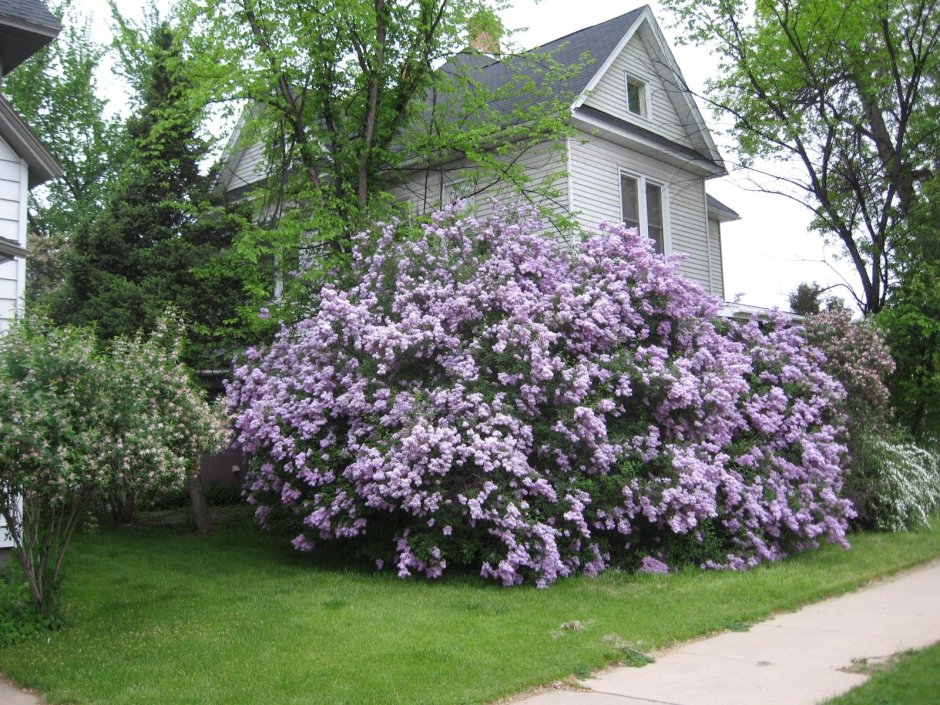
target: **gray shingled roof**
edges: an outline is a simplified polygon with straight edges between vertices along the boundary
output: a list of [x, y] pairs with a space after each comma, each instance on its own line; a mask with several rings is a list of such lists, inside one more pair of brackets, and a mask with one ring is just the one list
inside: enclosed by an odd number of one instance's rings
[[[531, 79], [538, 82], [550, 68], [548, 61], [541, 64], [538, 60], [539, 55], [549, 55], [558, 65], [566, 67], [580, 64], [582, 69], [563, 81], [552, 83], [552, 99], [569, 94], [573, 100], [583, 91], [635, 22], [645, 7], [644, 5], [625, 14], [556, 39], [532, 50], [526, 58], [511, 57], [502, 59], [474, 52], [460, 53], [450, 59], [441, 69], [452, 74], [466, 72], [490, 94], [508, 86], [514, 81]], [[532, 94], [525, 91], [506, 91], [514, 95], [491, 103], [491, 107], [501, 113], [508, 114], [517, 108], [547, 100], [548, 97], [533, 100]]]
[[63, 27], [57, 19], [40, 0], [0, 0], [0, 68], [3, 75], [8, 73], [21, 63], [37, 52], [54, 38]]
[[46, 29], [53, 35], [62, 29], [62, 25], [41, 0], [0, 0], [0, 18], [7, 18], [24, 22]]
[[[480, 84], [483, 95], [498, 97], [488, 101], [488, 108], [507, 118], [508, 123], [525, 122], [527, 108], [551, 100], [570, 98], [572, 104], [582, 93], [647, 7], [642, 6], [625, 14], [556, 39], [534, 49], [523, 57], [513, 56], [501, 58], [469, 51], [456, 55], [442, 67], [442, 71], [453, 75], [468, 74], [472, 81]], [[720, 166], [713, 156], [673, 141], [642, 127], [614, 117], [593, 108], [583, 105], [577, 108], [578, 113], [598, 120], [684, 155], [693, 161]], [[562, 81], [552, 78], [549, 83], [544, 81], [552, 64], [564, 67], [581, 66], [579, 70]], [[522, 87], [528, 81], [551, 86], [551, 90], [542, 96]], [[438, 104], [452, 101], [455, 96], [437, 97]], [[539, 61], [539, 55], [550, 55], [554, 61]], [[514, 84], [521, 88], [512, 90]]]
[[740, 219], [740, 215], [730, 207], [726, 205], [714, 197], [709, 194], [706, 194], [706, 200], [708, 211], [718, 211], [718, 214], [724, 216], [723, 222]]

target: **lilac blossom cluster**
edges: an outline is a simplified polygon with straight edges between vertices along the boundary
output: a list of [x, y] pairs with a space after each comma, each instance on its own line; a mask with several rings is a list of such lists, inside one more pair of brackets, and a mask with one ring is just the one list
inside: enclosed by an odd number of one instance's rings
[[835, 410], [842, 388], [820, 369], [821, 356], [782, 321], [738, 323], [717, 319], [720, 303], [678, 273], [677, 262], [654, 254], [649, 240], [619, 226], [604, 226], [575, 246], [543, 236], [539, 219], [529, 210], [483, 220], [444, 211], [418, 235], [404, 236], [395, 224], [356, 241], [353, 287], [324, 286], [311, 317], [283, 330], [268, 351], [249, 350], [227, 392], [241, 447], [255, 459], [250, 498], [262, 525], [274, 507], [294, 515], [303, 528], [292, 542], [299, 551], [344, 538], [368, 547], [377, 565], [394, 565], [402, 578], [417, 572], [436, 578], [452, 563], [477, 565], [482, 575], [512, 586], [529, 580], [542, 587], [576, 572], [596, 574], [613, 565], [663, 573], [680, 561], [738, 570], [828, 541], [843, 543], [851, 505], [840, 497], [842, 454]]

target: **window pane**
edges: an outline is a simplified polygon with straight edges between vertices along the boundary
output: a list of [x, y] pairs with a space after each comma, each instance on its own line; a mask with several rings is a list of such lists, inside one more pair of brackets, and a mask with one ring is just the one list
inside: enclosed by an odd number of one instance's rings
[[627, 94], [628, 110], [633, 113], [640, 115], [643, 113], [642, 106], [642, 84], [632, 79], [628, 79], [627, 84]]
[[646, 188], [646, 198], [648, 226], [648, 234], [650, 238], [654, 240], [656, 252], [660, 253], [664, 253], [664, 230], [662, 200], [662, 190], [660, 186], [647, 183]]
[[639, 228], [638, 183], [636, 179], [621, 175], [622, 220], [628, 227]]

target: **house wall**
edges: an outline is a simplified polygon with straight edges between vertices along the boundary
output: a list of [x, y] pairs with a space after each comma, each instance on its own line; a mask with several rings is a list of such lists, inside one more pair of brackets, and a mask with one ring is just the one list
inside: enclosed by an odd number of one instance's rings
[[266, 178], [266, 161], [264, 153], [264, 145], [260, 142], [256, 142], [241, 152], [237, 162], [232, 168], [232, 176], [228, 186], [229, 191], [258, 183]]
[[[677, 89], [669, 80], [668, 67], [656, 66], [638, 30], [631, 38], [584, 103], [614, 116], [634, 123], [690, 148], [699, 148], [692, 138], [689, 126], [693, 121], [686, 105], [684, 109], [685, 114], [678, 114], [676, 104], [685, 104], [685, 99], [674, 101], [672, 97]], [[626, 78], [627, 74], [644, 82], [649, 95], [648, 104], [649, 110], [646, 116], [639, 116], [627, 110]]]
[[[582, 227], [594, 231], [601, 221], [621, 222], [620, 177], [621, 172], [644, 176], [666, 186], [667, 233], [666, 237], [667, 253], [684, 253], [689, 256], [680, 266], [681, 273], [700, 283], [715, 294], [721, 294], [721, 287], [716, 287], [714, 267], [710, 265], [705, 194], [701, 177], [594, 136], [585, 134], [581, 139], [571, 141], [571, 188], [570, 203]], [[712, 255], [711, 264], [716, 256], [720, 259], [720, 249]]]
[[720, 224], [718, 220], [714, 219], [708, 219], [709, 252], [711, 257], [711, 285], [710, 290], [723, 299], [725, 298], [722, 258], [722, 244]]
[[[471, 200], [477, 215], [483, 217], [491, 215], [496, 204], [509, 204], [520, 198], [507, 183], [499, 182], [490, 184], [494, 177], [480, 172], [467, 160], [460, 160], [438, 166], [413, 172], [400, 183], [394, 185], [389, 190], [396, 199], [407, 204], [409, 212], [416, 215], [424, 215], [436, 211], [441, 205], [453, 202], [455, 193], [472, 188], [475, 180], [477, 189], [482, 189]], [[550, 199], [538, 194], [529, 194], [530, 202], [538, 206], [547, 206], [560, 215], [568, 211], [567, 176], [563, 173], [565, 169], [565, 145], [562, 141], [533, 146], [520, 155], [515, 154], [511, 157], [527, 174], [532, 188], [551, 184], [552, 190], [558, 190]]]
[[[26, 247], [26, 222], [28, 183], [28, 172], [26, 163], [0, 138], [0, 236]], [[25, 261], [21, 258], [14, 260], [9, 260], [0, 264], [0, 331], [7, 329], [22, 308], [25, 285]], [[0, 551], [12, 547], [13, 541], [7, 533], [4, 521], [0, 517]]]
[[[0, 141], [0, 236], [26, 247], [26, 237], [28, 174], [26, 165], [1, 138]], [[0, 266], [0, 331], [5, 330], [10, 324], [22, 307], [22, 299], [25, 287], [25, 260], [20, 259], [3, 262]]]

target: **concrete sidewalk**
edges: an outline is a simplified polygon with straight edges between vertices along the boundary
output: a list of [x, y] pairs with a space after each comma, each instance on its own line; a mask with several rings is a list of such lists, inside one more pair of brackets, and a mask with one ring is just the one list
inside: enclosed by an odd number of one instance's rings
[[36, 705], [41, 702], [34, 696], [24, 692], [12, 686], [4, 680], [0, 680], [0, 705]]
[[656, 662], [641, 668], [618, 667], [581, 682], [584, 690], [555, 690], [512, 701], [514, 705], [812, 705], [847, 691], [868, 679], [852, 669], [859, 660], [877, 661], [909, 649], [919, 649], [940, 641], [940, 562], [935, 562], [837, 598], [830, 599], [772, 619], [743, 632], [726, 633], [702, 640], [685, 643], [655, 655]]

